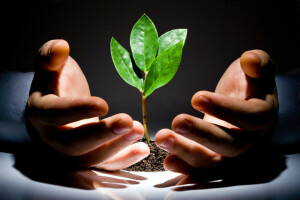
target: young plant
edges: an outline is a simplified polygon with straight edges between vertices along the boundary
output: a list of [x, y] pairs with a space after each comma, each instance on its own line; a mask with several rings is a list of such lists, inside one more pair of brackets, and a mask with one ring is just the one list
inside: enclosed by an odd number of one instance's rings
[[137, 75], [136, 70], [133, 66], [129, 52], [123, 47], [112, 37], [110, 45], [112, 59], [116, 69], [124, 81], [138, 89], [142, 96], [142, 105], [143, 121], [145, 138], [148, 143], [150, 142], [147, 118], [146, 99], [154, 90], [167, 84], [174, 76], [180, 64], [181, 60], [183, 47], [187, 36], [187, 29], [176, 29], [168, 32], [159, 37], [155, 26], [151, 20], [147, 15], [143, 14], [141, 18], [136, 23], [132, 29], [130, 36], [130, 46], [132, 51], [132, 55], [137, 67], [144, 73], [143, 77]]

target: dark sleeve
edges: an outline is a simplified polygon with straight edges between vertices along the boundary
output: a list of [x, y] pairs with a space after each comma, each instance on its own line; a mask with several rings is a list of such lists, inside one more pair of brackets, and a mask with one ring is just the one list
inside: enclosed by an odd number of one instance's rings
[[28, 134], [25, 123], [25, 110], [30, 88], [34, 73], [32, 72], [25, 72], [27, 73], [10, 71], [8, 72], [1, 72], [0, 75], [0, 151], [9, 152], [14, 151], [22, 146], [30, 144], [31, 140]]
[[288, 154], [298, 152], [300, 152], [300, 74], [293, 73], [288, 75], [276, 75], [276, 82], [278, 95], [279, 105], [279, 118], [275, 130], [272, 143], [283, 151], [283, 153]]

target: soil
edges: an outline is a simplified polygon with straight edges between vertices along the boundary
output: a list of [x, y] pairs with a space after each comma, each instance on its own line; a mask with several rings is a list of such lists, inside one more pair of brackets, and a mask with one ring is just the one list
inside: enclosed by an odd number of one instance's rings
[[146, 139], [143, 139], [138, 141], [144, 141], [149, 147], [150, 149], [150, 155], [139, 162], [124, 169], [124, 170], [131, 171], [137, 171], [152, 172], [165, 171], [164, 167], [163, 166], [163, 162], [166, 156], [170, 154], [169, 153], [160, 148], [156, 146], [154, 141], [150, 141], [149, 145], [145, 140]]

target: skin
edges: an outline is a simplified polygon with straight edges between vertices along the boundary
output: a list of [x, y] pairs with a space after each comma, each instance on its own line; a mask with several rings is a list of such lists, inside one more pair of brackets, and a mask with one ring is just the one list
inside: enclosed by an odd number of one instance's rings
[[212, 169], [219, 165], [225, 160], [230, 157], [236, 157], [254, 150], [258, 151], [267, 141], [277, 120], [278, 106], [278, 102], [275, 81], [275, 67], [269, 56], [266, 52], [259, 50], [252, 50], [244, 53], [230, 65], [221, 78], [216, 88], [215, 92], [203, 91], [197, 92], [192, 98], [191, 103], [194, 108], [199, 111], [205, 113], [204, 119], [202, 119], [186, 114], [181, 114], [175, 117], [172, 123], [172, 130], [167, 129], [163, 129], [158, 132], [155, 137], [156, 144], [160, 147], [171, 153], [164, 161], [164, 166], [167, 170], [187, 174], [194, 172], [201, 169]]
[[[134, 143], [143, 136], [143, 126], [126, 114], [119, 114], [100, 120], [108, 111], [108, 105], [103, 99], [91, 96], [87, 81], [76, 61], [69, 56], [69, 44], [63, 40], [53, 40], [44, 44], [38, 52], [35, 64], [35, 75], [28, 100], [27, 113], [27, 119], [36, 131], [40, 142], [53, 150], [70, 158], [79, 165], [109, 170], [119, 170], [137, 162], [149, 154], [149, 148], [143, 143]], [[244, 53], [241, 57], [231, 64], [220, 80], [214, 93], [206, 91], [200, 91], [192, 97], [192, 107], [206, 114], [203, 119], [198, 118], [185, 114], [178, 115], [173, 121], [172, 130], [164, 129], [156, 134], [155, 143], [172, 154], [165, 159], [164, 166], [168, 170], [187, 174], [200, 169], [210, 169], [216, 167], [228, 157], [235, 157], [251, 150], [264, 143], [265, 137], [269, 135], [275, 123], [278, 110], [278, 104], [275, 81], [274, 66], [268, 54], [260, 50], [253, 50]]]
[[32, 84], [29, 98], [27, 104], [27, 119], [35, 131], [40, 143], [45, 146], [57, 152], [70, 158], [74, 162], [80, 165], [88, 167], [94, 167], [107, 170], [119, 170], [127, 167], [139, 161], [148, 155], [150, 150], [144, 143], [134, 143], [143, 136], [144, 132], [143, 126], [126, 114], [119, 114], [99, 120], [99, 117], [105, 116], [108, 112], [108, 104], [102, 99], [91, 95], [87, 81], [79, 66], [73, 58], [69, 56], [69, 44], [64, 40], [51, 40], [44, 44], [37, 53], [35, 64], [35, 75]]

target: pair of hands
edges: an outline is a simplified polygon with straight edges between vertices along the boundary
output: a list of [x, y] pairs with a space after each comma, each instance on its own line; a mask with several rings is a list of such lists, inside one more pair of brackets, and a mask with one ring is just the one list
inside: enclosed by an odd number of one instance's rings
[[[51, 40], [43, 45], [40, 49], [35, 62], [35, 73], [28, 101], [27, 118], [31, 125], [35, 128], [42, 143], [58, 152], [71, 158], [75, 163], [88, 167], [94, 167], [107, 170], [119, 170], [134, 164], [149, 155], [149, 149], [146, 144], [136, 141], [142, 137], [144, 132], [143, 126], [126, 114], [119, 114], [100, 120], [98, 119], [108, 114], [108, 105], [103, 99], [91, 96], [86, 78], [77, 63], [69, 55], [69, 44], [63, 40]], [[214, 93], [205, 91], [201, 91], [195, 94], [192, 99], [192, 107], [206, 114], [203, 120], [183, 113], [175, 118], [172, 125], [172, 130], [163, 129], [156, 134], [155, 141], [157, 145], [171, 153], [165, 160], [164, 164], [166, 169], [182, 173], [189, 173], [195, 169], [206, 169], [215, 167], [227, 157], [234, 157], [244, 153], [260, 143], [268, 134], [276, 121], [278, 103], [276, 91], [274, 67], [271, 62], [269, 57], [265, 52], [258, 50], [246, 52], [237, 60], [232, 63], [222, 77]]]

